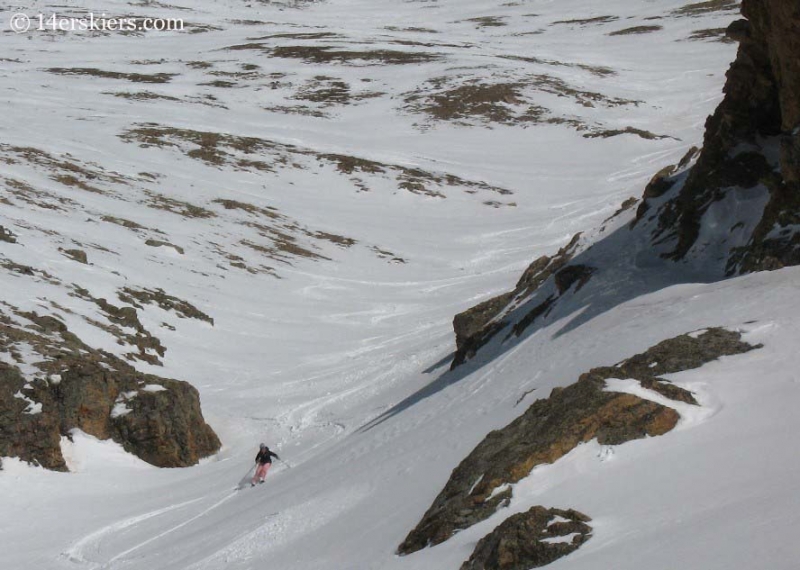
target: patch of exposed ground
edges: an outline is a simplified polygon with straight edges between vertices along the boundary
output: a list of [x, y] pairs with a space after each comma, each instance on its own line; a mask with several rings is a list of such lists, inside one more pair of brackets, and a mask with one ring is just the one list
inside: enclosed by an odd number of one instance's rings
[[348, 83], [338, 78], [323, 76], [316, 76], [303, 84], [296, 92], [292, 99], [316, 103], [323, 107], [338, 105], [345, 105], [382, 96], [385, 93], [369, 91], [353, 91]]
[[332, 39], [337, 39], [345, 37], [340, 34], [333, 32], [282, 32], [274, 34], [252, 38], [247, 38], [251, 41], [262, 41], [276, 39], [307, 40]]
[[583, 138], [609, 138], [622, 135], [629, 134], [637, 136], [646, 140], [660, 140], [662, 139], [675, 138], [667, 135], [657, 135], [649, 131], [632, 127], [627, 127], [623, 129], [597, 129], [587, 133], [583, 134]]
[[149, 198], [147, 205], [152, 208], [167, 211], [185, 218], [195, 218], [206, 219], [216, 217], [215, 213], [202, 207], [180, 200], [152, 192], [147, 191]]
[[608, 77], [618, 74], [615, 70], [604, 66], [592, 65], [570, 62], [566, 62], [529, 56], [503, 55], [500, 58], [518, 61], [523, 61], [529, 63], [540, 65], [545, 65], [557, 67], [563, 67], [580, 69], [600, 77]]
[[267, 226], [256, 226], [260, 236], [269, 240], [269, 244], [258, 243], [247, 239], [239, 240], [240, 244], [252, 250], [269, 259], [289, 264], [293, 258], [304, 258], [314, 260], [329, 260], [329, 258], [308, 248], [301, 246], [295, 236]]
[[[348, 248], [358, 243], [353, 238], [327, 232], [311, 230], [302, 226], [298, 222], [283, 214], [273, 207], [259, 207], [252, 204], [230, 199], [218, 199], [213, 202], [230, 211], [241, 211], [249, 216], [240, 223], [256, 232], [254, 237], [240, 239], [237, 244], [270, 260], [288, 264], [295, 258], [302, 258], [314, 260], [329, 260], [327, 256], [323, 255], [315, 242], [328, 242], [343, 248]], [[259, 269], [247, 266], [242, 257], [226, 251], [225, 256], [232, 266], [258, 273]], [[270, 266], [260, 266], [262, 270], [274, 275], [274, 268]], [[306, 238], [307, 243], [301, 243], [301, 238]]]
[[230, 199], [215, 199], [213, 202], [220, 205], [227, 210], [240, 210], [250, 214], [256, 214], [260, 216], [265, 216], [271, 219], [276, 219], [285, 218], [278, 211], [276, 208], [268, 207], [264, 208], [256, 206], [252, 204]]
[[147, 228], [133, 221], [123, 218], [107, 215], [101, 216], [101, 220], [108, 223], [112, 223], [128, 229], [140, 231], [142, 230], [146, 230]]
[[426, 52], [414, 52], [384, 49], [368, 50], [352, 50], [337, 48], [330, 46], [299, 46], [281, 46], [273, 48], [270, 53], [275, 57], [293, 59], [298, 59], [308, 63], [320, 64], [327, 63], [370, 65], [404, 65], [425, 63], [441, 59], [439, 55]]
[[[12, 178], [4, 178], [2, 181], [4, 193], [9, 197], [13, 197], [14, 201], [19, 201], [31, 206], [43, 209], [50, 210], [66, 211], [70, 206], [75, 207], [76, 204], [74, 200], [35, 188], [29, 184], [20, 180]], [[5, 197], [2, 202], [8, 205], [15, 205], [12, 201]]]
[[55, 67], [45, 70], [51, 73], [62, 75], [83, 76], [124, 80], [137, 83], [148, 83], [161, 84], [170, 82], [176, 74], [166, 73], [146, 74], [121, 72], [102, 70], [95, 68], [65, 68]]
[[33, 278], [38, 281], [44, 282], [55, 285], [60, 285], [61, 281], [46, 271], [16, 262], [4, 256], [0, 256], [0, 266], [11, 274], [20, 277], [26, 277]]
[[166, 311], [174, 311], [179, 317], [186, 318], [190, 318], [199, 320], [214, 324], [214, 319], [187, 301], [168, 294], [161, 288], [154, 289], [125, 287], [117, 294], [120, 300], [141, 310], [145, 304], [154, 304]]
[[710, 29], [703, 29], [692, 32], [687, 39], [694, 41], [700, 41], [704, 40], [717, 41], [724, 43], [734, 43], [735, 40], [727, 36], [727, 28], [712, 28]]
[[550, 111], [535, 102], [535, 93], [545, 93], [571, 99], [576, 103], [585, 107], [605, 106], [610, 107], [638, 105], [640, 101], [610, 97], [600, 93], [577, 88], [560, 78], [545, 74], [535, 74], [521, 80], [488, 82], [482, 77], [439, 77], [428, 80], [423, 87], [404, 95], [404, 108], [408, 111], [425, 115], [434, 121], [447, 121], [468, 125], [478, 122], [485, 124], [526, 124], [565, 123], [575, 125], [580, 131], [592, 128], [580, 120], [553, 116]]
[[237, 87], [237, 83], [225, 80], [213, 80], [215, 81], [202, 82], [197, 85], [202, 86], [207, 86], [219, 88], [232, 88]]
[[672, 16], [687, 16], [691, 17], [700, 16], [713, 12], [732, 11], [738, 11], [740, 4], [739, 0], [710, 0], [701, 2], [688, 4], [671, 12]]
[[154, 365], [162, 365], [161, 359], [165, 354], [166, 350], [161, 341], [150, 333], [139, 320], [136, 308], [132, 306], [117, 306], [110, 303], [105, 299], [93, 297], [87, 290], [77, 285], [73, 285], [70, 295], [95, 304], [105, 316], [108, 322], [103, 322], [86, 317], [87, 322], [107, 332], [116, 338], [118, 343], [122, 346], [128, 345], [136, 348], [136, 352], [129, 352], [124, 356], [129, 360], [139, 360]]
[[297, 105], [293, 106], [283, 105], [275, 105], [277, 106], [264, 107], [263, 110], [274, 113], [292, 115], [299, 115], [317, 118], [330, 118], [329, 114], [323, 111], [318, 108], [306, 105]]
[[[187, 143], [195, 147], [185, 152], [188, 157], [213, 165], [232, 165], [240, 168], [273, 171], [273, 166], [267, 162], [235, 157], [234, 152], [246, 155], [264, 154], [276, 151], [284, 151], [283, 155], [293, 147], [254, 137], [245, 137], [205, 131], [199, 131], [169, 127], [153, 124], [144, 124], [126, 131], [119, 136], [126, 142], [137, 142], [143, 147], [174, 147], [178, 148]], [[287, 160], [284, 155], [282, 162]]]
[[181, 255], [185, 254], [184, 248], [167, 241], [154, 239], [148, 239], [145, 241], [145, 245], [156, 248], [163, 247], [167, 247], [172, 249]]
[[505, 17], [491, 16], [484, 16], [482, 17], [471, 18], [463, 21], [466, 22], [474, 23], [477, 28], [494, 27], [502, 27], [507, 25]]
[[[115, 172], [107, 170], [97, 164], [78, 161], [68, 154], [58, 156], [33, 147], [22, 147], [0, 143], [0, 163], [11, 165], [24, 163], [46, 170], [51, 179], [66, 186], [98, 194], [109, 194], [108, 190], [103, 189], [98, 186], [105, 183], [123, 185], [129, 185], [129, 180]], [[12, 186], [15, 190], [31, 199], [35, 196], [44, 196], [43, 192], [34, 189], [25, 183], [17, 181], [8, 182], [12, 179], [6, 179], [6, 183]]]
[[[504, 195], [512, 194], [509, 190], [493, 186], [483, 182], [467, 180], [454, 175], [429, 172], [421, 169], [392, 164], [381, 163], [353, 156], [322, 153], [288, 144], [251, 137], [244, 137], [219, 133], [181, 129], [153, 124], [145, 124], [130, 129], [119, 135], [127, 142], [137, 142], [144, 147], [176, 148], [182, 150], [187, 156], [215, 166], [225, 165], [240, 169], [272, 172], [280, 168], [309, 168], [313, 166], [307, 159], [335, 165], [338, 172], [349, 176], [361, 190], [367, 184], [357, 175], [376, 174], [393, 176], [399, 188], [417, 194], [441, 198], [445, 197], [443, 191], [448, 187], [460, 187], [469, 193], [483, 191]], [[169, 207], [169, 199], [163, 197], [158, 201], [166, 208], [174, 211], [175, 207]]]
[[440, 33], [439, 31], [434, 29], [421, 27], [403, 27], [403, 28], [396, 26], [386, 26], [384, 29], [395, 32], [403, 32], [422, 33], [426, 33], [435, 34]]
[[212, 242], [209, 244], [213, 247], [213, 251], [227, 262], [228, 267], [221, 265], [217, 267], [226, 271], [230, 267], [250, 273], [251, 275], [264, 274], [272, 276], [276, 278], [280, 278], [274, 267], [268, 265], [260, 264], [256, 265], [250, 264], [241, 256], [228, 250], [225, 246]]
[[391, 263], [407, 264], [406, 260], [396, 255], [390, 251], [381, 248], [374, 245], [371, 249], [376, 253], [379, 258], [387, 260]]
[[635, 35], [645, 34], [654, 32], [662, 30], [664, 26], [656, 25], [644, 25], [640, 26], [636, 26], [623, 29], [611, 32], [607, 35], [612, 36]]
[[174, 101], [180, 101], [180, 99], [175, 97], [156, 93], [147, 91], [141, 91], [137, 92], [117, 92], [113, 93], [107, 92], [104, 94], [112, 95], [116, 97], [136, 101], [151, 101], [155, 100]]
[[490, 433], [456, 468], [444, 488], [420, 522], [399, 547], [398, 553], [404, 555], [445, 541], [456, 533], [490, 517], [499, 509], [509, 504], [513, 493], [512, 485], [527, 477], [537, 465], [553, 463], [581, 444], [596, 439], [600, 445], [619, 445], [632, 440], [663, 435], [674, 428], [680, 416], [675, 409], [627, 393], [607, 391], [606, 379], [630, 379], [670, 400], [687, 404], [697, 404], [692, 393], [664, 379], [665, 375], [695, 369], [722, 356], [740, 354], [758, 348], [742, 341], [739, 333], [713, 327], [701, 333], [686, 334], [666, 340], [614, 366], [595, 368], [582, 375], [577, 382], [564, 388], [554, 388], [548, 398], [537, 400], [524, 414], [504, 428]]
[[84, 264], [88, 264], [88, 257], [85, 251], [80, 249], [60, 249], [63, 255], [77, 262]]
[[587, 25], [603, 24], [613, 22], [619, 20], [619, 16], [606, 15], [604, 16], [600, 16], [580, 19], [560, 20], [552, 22], [554, 25], [563, 24], [586, 26]]
[[471, 83], [449, 88], [443, 88], [444, 80], [436, 86], [438, 92], [431, 94], [424, 90], [405, 96], [406, 109], [419, 113], [424, 113], [438, 121], [453, 121], [465, 124], [467, 119], [479, 119], [483, 121], [504, 124], [515, 124], [528, 121], [540, 122], [547, 110], [534, 105], [526, 105], [521, 112], [517, 109], [524, 104], [521, 91], [523, 87], [523, 83], [508, 83], [492, 84], [475, 81]]

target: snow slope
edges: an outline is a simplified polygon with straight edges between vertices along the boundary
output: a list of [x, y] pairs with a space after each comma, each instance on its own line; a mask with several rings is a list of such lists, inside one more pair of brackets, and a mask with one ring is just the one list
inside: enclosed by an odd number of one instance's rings
[[[247, 4], [232, 0], [165, 5], [108, 0], [101, 5], [71, 1], [69, 9], [31, 1], [24, 12], [144, 14], [186, 18], [188, 31], [136, 34], [6, 33], [0, 80], [3, 197], [0, 218], [19, 243], [0, 242], [0, 259], [37, 268], [32, 277], [6, 268], [0, 274], [1, 300], [17, 308], [59, 315], [86, 343], [123, 355], [132, 350], [95, 323], [108, 321], [94, 303], [74, 295], [73, 283], [112, 301], [122, 287], [162, 288], [214, 317], [213, 326], [147, 304], [139, 319], [168, 348], [161, 367], [137, 362], [141, 370], [188, 380], [200, 390], [205, 416], [224, 442], [222, 452], [191, 469], [159, 470], [81, 432], [62, 445], [72, 474], [47, 472], [5, 457], [0, 479], [1, 568], [256, 568], [269, 564], [291, 569], [456, 568], [501, 518], [535, 504], [581, 510], [594, 518], [594, 538], [554, 567], [791, 568], [800, 553], [790, 538], [799, 526], [793, 489], [800, 464], [792, 452], [792, 406], [797, 400], [797, 270], [788, 270], [716, 283], [676, 285], [628, 300], [557, 336], [570, 317], [538, 332], [510, 351], [459, 376], [444, 375], [453, 346], [452, 315], [512, 285], [531, 258], [557, 250], [573, 233], [595, 227], [630, 196], [638, 196], [649, 177], [700, 141], [704, 119], [717, 103], [733, 45], [687, 38], [694, 32], [725, 27], [735, 11], [675, 15], [684, 2], [562, 0], [427, 2], [345, 1]], [[453, 467], [490, 431], [512, 420], [529, 404], [594, 366], [616, 362], [665, 338], [709, 326], [740, 328], [765, 347], [674, 378], [697, 393], [704, 407], [672, 434], [604, 450], [590, 443], [520, 483], [510, 508], [438, 546], [401, 559], [393, 551], [440, 490]], [[476, 114], [442, 121], [411, 104], [475, 82], [515, 84], [507, 121]], [[263, 487], [234, 491], [264, 439], [293, 467], [277, 462]], [[629, 127], [673, 138], [649, 140], [633, 134], [589, 139], [582, 135]], [[76, 263], [58, 249], [84, 248], [91, 264]], [[642, 24], [663, 26], [651, 33], [607, 35]], [[546, 109], [540, 120], [518, 118], [533, 107]], [[277, 48], [298, 48], [303, 57], [280, 57]], [[436, 57], [409, 64], [403, 59], [422, 52]], [[324, 61], [331, 48], [352, 54]], [[358, 159], [350, 170], [340, 156]], [[240, 203], [231, 210], [215, 199]]]

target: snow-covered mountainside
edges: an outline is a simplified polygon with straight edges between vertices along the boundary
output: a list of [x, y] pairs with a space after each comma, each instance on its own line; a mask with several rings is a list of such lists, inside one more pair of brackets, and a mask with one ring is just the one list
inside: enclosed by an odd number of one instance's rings
[[[0, 478], [0, 569], [200, 569], [277, 567], [295, 569], [430, 569], [489, 564], [495, 528], [527, 528], [543, 533], [546, 556], [580, 545], [552, 568], [794, 568], [799, 558], [795, 448], [800, 270], [793, 268], [724, 279], [730, 245], [703, 271], [703, 258], [679, 265], [651, 248], [659, 218], [634, 222], [636, 201], [651, 178], [702, 143], [705, 119], [722, 100], [724, 76], [737, 51], [723, 30], [740, 16], [737, 1], [541, 0], [327, 1], [247, 2], [228, 0], [171, 3], [78, 0], [65, 3], [33, 2], [2, 12], [0, 179]], [[610, 437], [606, 413], [572, 445], [486, 493], [493, 508], [431, 547], [396, 554], [459, 466], [489, 433], [573, 394], [579, 376], [606, 370], [590, 387], [614, 406], [634, 403], [642, 421], [634, 437]], [[569, 293], [548, 313], [549, 305], [506, 343], [499, 335], [454, 358], [453, 316], [511, 289], [530, 261], [560, 250], [547, 275], [528, 274], [526, 305], [553, 291]], [[182, 31], [39, 30], [38, 14], [68, 18], [182, 18]], [[743, 233], [753, 233], [768, 196], [743, 189], [744, 197], [701, 208], [700, 244], [713, 244], [715, 222], [741, 218]], [[261, 440], [280, 454], [264, 485], [250, 490], [245, 481]], [[645, 360], [670, 338], [707, 359]], [[716, 352], [702, 347], [720, 337], [746, 349]], [[33, 19], [24, 34], [11, 30], [17, 11]], [[759, 140], [759, 151], [775, 160], [773, 142]], [[668, 173], [681, 177], [695, 161]]]

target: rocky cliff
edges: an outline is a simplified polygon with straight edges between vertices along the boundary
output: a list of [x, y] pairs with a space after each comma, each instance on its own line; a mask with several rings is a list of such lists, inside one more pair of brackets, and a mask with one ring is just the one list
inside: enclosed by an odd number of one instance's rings
[[[679, 164], [662, 169], [649, 183], [630, 223], [616, 231], [613, 244], [602, 227], [596, 234], [600, 239], [575, 238], [555, 256], [539, 258], [530, 265], [515, 289], [454, 317], [457, 348], [452, 367], [462, 364], [493, 339], [503, 342], [523, 333], [535, 322], [540, 322], [571, 293], [575, 293], [591, 279], [606, 277], [609, 268], [634, 265], [625, 279], [617, 278], [616, 288], [644, 279], [658, 259], [666, 272], [692, 271], [692, 281], [716, 280], [744, 273], [800, 264], [800, 57], [800, 5], [794, 0], [743, 0], [742, 13], [746, 17], [731, 24], [726, 33], [741, 44], [727, 75], [724, 100], [707, 122], [702, 150], [692, 148]], [[624, 220], [634, 203], [627, 201], [614, 218]]]
[[11, 455], [53, 470], [68, 470], [59, 443], [76, 428], [101, 439], [112, 439], [143, 460], [160, 467], [179, 467], [193, 465], [201, 458], [217, 451], [221, 445], [217, 436], [204, 420], [197, 390], [185, 382], [140, 373], [123, 360], [87, 346], [57, 318], [29, 313], [0, 314], [0, 346], [16, 364], [0, 362], [0, 457]]
[[[695, 165], [688, 173], [661, 177], [658, 190], [651, 185], [636, 219], [657, 219], [657, 226], [652, 235], [653, 242], [665, 248], [664, 257], [675, 260], [702, 256], [710, 239], [729, 241], [725, 270], [727, 275], [778, 268], [800, 263], [800, 71], [800, 5], [794, 0], [743, 0], [742, 12], [746, 19], [734, 22], [728, 29], [728, 36], [740, 42], [737, 57], [728, 72], [724, 100], [707, 122], [703, 148]], [[758, 196], [761, 208], [739, 217], [732, 215], [720, 217], [731, 204], [740, 203], [750, 196]], [[707, 231], [712, 218], [725, 224], [718, 232]]]

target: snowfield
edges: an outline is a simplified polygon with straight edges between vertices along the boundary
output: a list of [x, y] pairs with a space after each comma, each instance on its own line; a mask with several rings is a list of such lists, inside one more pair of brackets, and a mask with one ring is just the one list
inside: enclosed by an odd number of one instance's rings
[[[78, 430], [61, 440], [70, 473], [56, 473], [4, 457], [0, 474], [0, 569], [216, 570], [274, 567], [294, 570], [457, 569], [479, 540], [510, 515], [538, 505], [579, 510], [592, 517], [593, 537], [552, 569], [797, 568], [800, 456], [794, 452], [800, 387], [800, 269], [788, 269], [722, 281], [655, 270], [651, 281], [609, 291], [601, 312], [581, 307], [503, 352], [486, 354], [449, 374], [453, 315], [513, 286], [522, 270], [538, 255], [552, 254], [578, 232], [593, 232], [629, 197], [638, 197], [651, 176], [701, 143], [704, 119], [716, 106], [735, 45], [719, 41], [718, 31], [738, 16], [736, 10], [684, 11], [685, 1], [501, 0], [244, 2], [233, 0], [170, 3], [74, 0], [62, 5], [29, 1], [22, 12], [84, 16], [87, 12], [185, 18], [184, 32], [108, 33], [3, 32], [0, 62], [0, 224], [15, 235], [16, 243], [0, 241], [0, 313], [13, 318], [12, 308], [59, 316], [86, 344], [123, 356], [133, 354], [138, 370], [188, 381], [200, 391], [204, 416], [223, 442], [223, 450], [191, 469], [160, 469]], [[435, 547], [401, 558], [394, 550], [420, 519], [455, 467], [489, 431], [504, 426], [554, 387], [569, 385], [591, 367], [616, 363], [667, 338], [713, 326], [741, 330], [745, 341], [764, 347], [669, 378], [694, 393], [701, 407], [682, 406], [619, 379], [608, 386], [678, 408], [680, 426], [664, 436], [606, 448], [590, 442], [516, 484], [511, 506]], [[167, 348], [165, 355], [141, 352], [108, 331], [108, 317], [91, 298], [118, 301], [125, 288], [162, 290], [193, 305], [213, 322], [149, 304], [137, 312], [143, 326]], [[242, 489], [261, 440], [280, 454], [262, 487]], [[25, 376], [37, 376], [35, 350], [19, 345]], [[475, 93], [502, 98], [493, 108], [462, 103]], [[609, 233], [632, 219], [628, 210], [609, 226]], [[84, 250], [86, 265], [66, 251]], [[4, 27], [16, 9], [0, 14]]]

